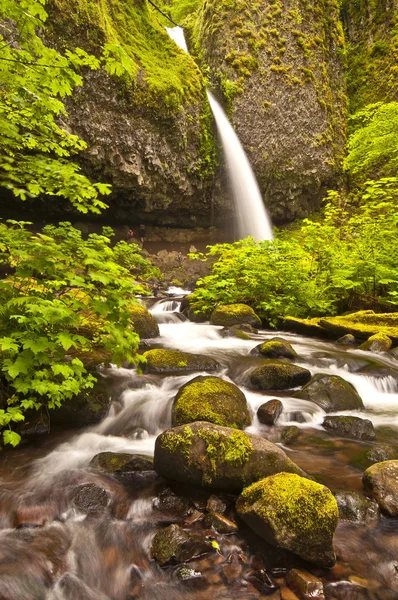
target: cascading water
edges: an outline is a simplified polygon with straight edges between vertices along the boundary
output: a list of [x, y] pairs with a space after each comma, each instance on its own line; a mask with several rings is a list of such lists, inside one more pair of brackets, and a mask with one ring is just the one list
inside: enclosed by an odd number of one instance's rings
[[[268, 213], [264, 205], [259, 187], [247, 156], [232, 126], [220, 105], [208, 90], [207, 94], [210, 106], [214, 116], [225, 155], [227, 170], [232, 190], [238, 222], [238, 234], [241, 239], [250, 236], [254, 237], [258, 241], [273, 239], [272, 226]], [[176, 27], [174, 28], [166, 28], [168, 33], [178, 46], [186, 52], [188, 51], [183, 29]]]

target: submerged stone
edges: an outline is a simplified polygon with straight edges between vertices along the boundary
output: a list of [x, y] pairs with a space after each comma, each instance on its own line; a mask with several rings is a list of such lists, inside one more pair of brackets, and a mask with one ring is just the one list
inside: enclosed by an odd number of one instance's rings
[[338, 376], [325, 374], [316, 374], [303, 389], [293, 395], [297, 398], [308, 400], [313, 402], [322, 408], [327, 412], [333, 412], [343, 410], [352, 410], [364, 408], [362, 400], [353, 385]]
[[299, 357], [296, 352], [293, 348], [290, 343], [282, 338], [278, 337], [275, 337], [268, 340], [263, 343], [258, 345], [252, 350], [251, 354], [260, 354], [268, 358], [286, 358], [291, 359]]
[[234, 384], [217, 377], [198, 376], [181, 387], [173, 401], [172, 418], [173, 425], [180, 425], [197, 421], [207, 421], [219, 425], [241, 429], [251, 424], [251, 417], [246, 398], [242, 391]]
[[258, 535], [270, 543], [290, 551], [308, 561], [323, 567], [331, 567], [336, 562], [333, 547], [333, 536], [338, 520], [338, 509], [336, 501], [330, 490], [322, 485], [291, 473], [280, 473], [261, 480], [244, 489], [237, 502], [237, 509], [239, 514]]
[[186, 372], [193, 371], [212, 371], [217, 370], [221, 367], [215, 359], [202, 355], [183, 352], [177, 350], [161, 349], [153, 349], [144, 352], [143, 356], [147, 360], [143, 368], [145, 372], [152, 373], [182, 371]]
[[280, 390], [289, 389], [301, 386], [308, 382], [311, 378], [311, 374], [309, 370], [298, 366], [281, 362], [274, 361], [272, 362], [267, 362], [260, 366], [252, 370], [249, 374], [249, 379], [251, 384], [255, 389], [270, 390]]
[[382, 512], [392, 517], [398, 517], [398, 460], [389, 460], [383, 462], [374, 464], [365, 471], [362, 480], [365, 488], [375, 499], [379, 505]]
[[247, 324], [257, 328], [261, 327], [261, 319], [256, 314], [252, 308], [245, 304], [232, 304], [219, 306], [213, 311], [210, 321], [213, 325], [222, 325], [228, 327], [235, 325]]
[[347, 491], [335, 492], [335, 496], [338, 506], [340, 519], [360, 523], [375, 524], [379, 521], [380, 511], [376, 502], [367, 498], [359, 493]]
[[287, 446], [291, 444], [299, 437], [301, 433], [301, 429], [298, 427], [294, 425], [290, 425], [284, 427], [281, 432], [281, 441], [284, 445], [288, 445]]
[[261, 478], [283, 471], [305, 475], [303, 471], [289, 459], [285, 453], [276, 445], [254, 434], [249, 434], [230, 428], [222, 427], [205, 422], [196, 422], [167, 430], [158, 436], [155, 444], [154, 467], [158, 474], [167, 479], [173, 479], [180, 482], [231, 491], [239, 491], [246, 485]]
[[203, 535], [190, 533], [184, 530], [176, 524], [173, 524], [158, 532], [153, 539], [151, 550], [152, 555], [161, 566], [173, 562], [184, 562], [215, 550], [210, 541], [206, 540]]
[[329, 416], [325, 418], [322, 424], [324, 428], [331, 432], [335, 432], [337, 434], [345, 437], [349, 437], [357, 439], [369, 440], [373, 440], [376, 436], [372, 422], [368, 419], [364, 419], [353, 416], [347, 416]]

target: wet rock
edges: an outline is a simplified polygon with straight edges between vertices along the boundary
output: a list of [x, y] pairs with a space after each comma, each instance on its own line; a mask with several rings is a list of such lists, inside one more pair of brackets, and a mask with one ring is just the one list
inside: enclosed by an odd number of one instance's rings
[[160, 565], [164, 565], [173, 562], [184, 562], [215, 550], [214, 549], [211, 542], [205, 539], [202, 534], [198, 534], [188, 533], [176, 524], [173, 524], [158, 532], [153, 539], [151, 550], [152, 557], [155, 558]]
[[374, 352], [386, 352], [390, 349], [392, 345], [392, 341], [387, 335], [380, 333], [372, 336], [368, 338], [368, 340], [359, 346], [359, 349]]
[[374, 464], [365, 471], [362, 481], [365, 488], [375, 499], [379, 505], [382, 512], [392, 517], [398, 517], [398, 460], [390, 460]]
[[352, 416], [329, 416], [324, 419], [322, 424], [324, 428], [339, 435], [356, 439], [371, 440], [375, 439], [376, 436], [372, 422], [370, 420]]
[[[274, 598], [274, 593], [276, 593], [279, 588], [279, 585], [268, 572], [264, 569], [250, 571], [246, 576], [246, 580], [250, 582], [256, 590], [257, 590], [262, 594], [268, 596], [272, 594], [272, 598]], [[281, 596], [276, 595], [276, 599]]]
[[256, 346], [251, 352], [251, 354], [258, 354], [262, 355], [267, 358], [284, 358], [293, 359], [299, 357], [289, 342], [279, 337], [274, 337]]
[[376, 463], [395, 459], [397, 454], [395, 449], [389, 446], [376, 446], [371, 448], [365, 457], [372, 463]]
[[263, 477], [283, 471], [305, 475], [303, 471], [292, 462], [281, 449], [272, 443], [258, 436], [204, 422], [196, 422], [188, 425], [172, 428], [159, 435], [155, 444], [154, 467], [158, 474], [164, 477], [185, 483], [231, 491], [239, 491], [246, 485]]
[[42, 527], [46, 525], [57, 517], [58, 517], [58, 509], [54, 506], [28, 506], [24, 507], [21, 507], [16, 510], [16, 528], [25, 528]]
[[376, 313], [371, 310], [362, 310], [348, 315], [336, 317], [329, 317], [326, 319], [319, 319], [319, 325], [325, 330], [340, 335], [349, 333], [360, 339], [368, 339], [371, 335], [384, 334], [394, 341], [398, 341], [398, 313]]
[[146, 339], [155, 338], [160, 336], [159, 327], [154, 318], [152, 314], [144, 306], [137, 304], [135, 304], [130, 306], [131, 319], [133, 323], [135, 331], [137, 332], [141, 339]]
[[281, 434], [281, 441], [284, 445], [288, 445], [287, 446], [291, 444], [299, 437], [301, 433], [301, 429], [296, 426], [292, 425], [290, 426], [286, 426], [282, 429]]
[[242, 324], [240, 325], [236, 325], [229, 327], [225, 327], [222, 331], [221, 329], [220, 335], [225, 338], [230, 337], [235, 337], [247, 340], [252, 338], [250, 336], [257, 333], [256, 329], [250, 325], [246, 324]]
[[223, 501], [223, 499], [218, 496], [215, 495], [211, 495], [208, 500], [206, 506], [206, 510], [209, 512], [216, 512], [222, 514], [224, 513], [227, 507], [227, 503]]
[[330, 567], [336, 562], [333, 547], [333, 536], [338, 520], [338, 508], [335, 498], [328, 488], [319, 484], [294, 474], [286, 473], [280, 473], [261, 480], [244, 489], [238, 500], [236, 505], [238, 513], [258, 535], [273, 545], [286, 549], [319, 566]]
[[183, 566], [178, 568], [175, 572], [175, 577], [181, 582], [185, 584], [189, 584], [189, 588], [193, 585], [196, 589], [197, 586], [201, 587], [207, 583], [202, 573], [194, 569], [189, 567], [187, 564]]
[[257, 416], [261, 424], [272, 425], [277, 421], [283, 410], [283, 405], [281, 401], [277, 399], [273, 399], [263, 404], [258, 408], [257, 412]]
[[183, 313], [189, 320], [195, 323], [203, 323], [207, 321], [209, 321], [210, 316], [207, 312], [203, 311], [201, 311], [192, 307], [188, 307], [190, 308], [185, 309]]
[[243, 571], [243, 567], [237, 558], [234, 561], [228, 562], [222, 566], [222, 571], [223, 577], [227, 584], [230, 584], [238, 580], [241, 576]]
[[295, 365], [275, 361], [273, 362], [269, 361], [251, 371], [249, 375], [250, 384], [256, 389], [269, 390], [278, 390], [289, 389], [304, 385], [311, 379], [311, 374], [309, 370]]
[[326, 600], [368, 600], [368, 596], [366, 590], [350, 582], [346, 581], [339, 581], [325, 584], [324, 588], [325, 596]]
[[354, 345], [356, 344], [356, 340], [354, 336], [351, 334], [346, 334], [336, 340], [336, 344], [345, 345]]
[[214, 325], [222, 325], [228, 327], [235, 325], [248, 324], [258, 329], [261, 325], [261, 319], [256, 314], [252, 308], [244, 304], [231, 304], [229, 305], [218, 306], [211, 315], [210, 322]]
[[398, 347], [395, 347], [395, 348], [389, 351], [389, 354], [394, 358], [398, 359]]
[[322, 408], [327, 412], [333, 412], [343, 410], [352, 410], [364, 408], [363, 403], [359, 395], [353, 386], [342, 378], [338, 376], [323, 374], [316, 374], [302, 389], [294, 395], [297, 398], [308, 400], [313, 402]]
[[184, 525], [189, 526], [203, 519], [204, 515], [204, 513], [203, 513], [198, 510], [194, 510], [194, 512], [188, 517], [184, 520]]
[[365, 497], [361, 493], [340, 491], [334, 494], [338, 505], [340, 519], [360, 523], [375, 524], [379, 521], [380, 513], [377, 503]]
[[205, 516], [204, 522], [207, 527], [212, 528], [216, 531], [221, 534], [230, 534], [235, 533], [239, 530], [237, 524], [224, 516], [216, 512], [211, 512]]
[[219, 425], [241, 429], [251, 424], [251, 417], [245, 394], [234, 384], [217, 377], [198, 376], [180, 388], [174, 400], [172, 410], [172, 419], [173, 425], [180, 425], [197, 421], [207, 421]]
[[77, 487], [72, 499], [72, 505], [78, 510], [84, 513], [100, 510], [105, 508], [111, 503], [111, 497], [108, 491], [95, 484], [91, 483], [89, 484], [84, 484]]
[[153, 462], [142, 456], [125, 453], [103, 452], [94, 456], [89, 465], [92, 469], [111, 474], [126, 473], [140, 471], [148, 471], [153, 469]]
[[38, 436], [48, 434], [50, 430], [50, 418], [45, 412], [29, 411], [25, 415], [25, 421], [21, 425], [19, 432], [23, 437], [28, 436]]
[[287, 576], [287, 582], [289, 586], [298, 596], [301, 600], [308, 600], [312, 598], [322, 600], [326, 599], [323, 592], [323, 584], [321, 580], [306, 571], [296, 569], [292, 569]]
[[300, 423], [304, 423], [306, 422], [306, 418], [304, 414], [302, 412], [298, 411], [294, 411], [287, 413], [287, 419], [288, 421], [292, 421]]
[[166, 487], [166, 488], [162, 490], [154, 501], [154, 508], [163, 512], [169, 513], [173, 513], [180, 516], [184, 516], [190, 513], [192, 509], [192, 503], [187, 497], [176, 495], [170, 488]]
[[111, 403], [111, 395], [108, 381], [104, 378], [100, 377], [95, 384], [93, 389], [81, 392], [77, 397], [64, 401], [61, 407], [50, 412], [51, 424], [59, 426], [63, 428], [68, 427], [84, 427], [97, 424], [103, 420], [108, 413]]
[[162, 349], [153, 349], [143, 353], [147, 362], [143, 367], [144, 371], [150, 373], [166, 373], [178, 371], [186, 372], [197, 371], [214, 371], [219, 369], [220, 365], [215, 359], [198, 354], [192, 354], [176, 350]]

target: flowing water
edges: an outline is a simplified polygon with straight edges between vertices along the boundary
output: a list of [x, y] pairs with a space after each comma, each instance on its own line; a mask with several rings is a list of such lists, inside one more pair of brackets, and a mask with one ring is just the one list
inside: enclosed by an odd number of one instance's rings
[[[238, 235], [241, 240], [251, 235], [258, 241], [273, 239], [272, 224], [268, 213], [265, 207], [259, 187], [247, 156], [238, 137], [221, 106], [209, 90], [207, 94], [210, 106], [214, 117], [224, 153], [227, 171], [235, 206]], [[179, 27], [166, 28], [169, 35], [181, 49], [188, 53], [188, 51], [183, 29]]]
[[[221, 550], [213, 556], [195, 560], [188, 565], [202, 575], [197, 587], [179, 582], [175, 575], [176, 566], [161, 570], [150, 558], [151, 539], [159, 528], [178, 520], [163, 503], [164, 494], [170, 493], [169, 484], [157, 478], [153, 471], [138, 473], [127, 485], [89, 467], [90, 459], [103, 451], [136, 453], [152, 457], [157, 435], [171, 425], [172, 401], [178, 389], [199, 373], [164, 375], [139, 375], [134, 368], [115, 368], [102, 371], [109, 383], [120, 390], [107, 417], [98, 425], [79, 432], [63, 432], [60, 441], [55, 435], [45, 442], [3, 453], [0, 469], [0, 600], [90, 600], [161, 599], [206, 600], [216, 595], [227, 600], [236, 597], [247, 600], [265, 597], [271, 591], [251, 585], [251, 572], [259, 556], [277, 583], [289, 566], [301, 566], [300, 560], [268, 547], [240, 524], [239, 535], [217, 537]], [[248, 372], [262, 360], [250, 352], [259, 342], [274, 336], [279, 332], [260, 331], [248, 340], [221, 337], [221, 327], [188, 322], [179, 312], [181, 297], [157, 300], [151, 309], [160, 326], [160, 338], [151, 341], [153, 347], [173, 348], [215, 357], [221, 366], [218, 376], [238, 384], [245, 394], [252, 410], [252, 423], [248, 430], [278, 443], [281, 428], [287, 424], [295, 424], [303, 432], [295, 445], [284, 449], [296, 463], [334, 491], [345, 490], [362, 491], [361, 479], [367, 452], [378, 445], [397, 447], [398, 413], [398, 362], [389, 355], [376, 355], [285, 332], [278, 333], [290, 342], [300, 357], [297, 362], [311, 371], [340, 375], [354, 385], [363, 399], [365, 409], [359, 414], [372, 420], [376, 428], [378, 442], [365, 442], [328, 436], [321, 425], [325, 412], [313, 403], [293, 398], [293, 392], [256, 393], [248, 387]], [[334, 538], [339, 561], [332, 571], [313, 569], [325, 582], [360, 581], [367, 593], [360, 599], [379, 600], [398, 598], [397, 520], [382, 518], [378, 524], [363, 525], [341, 522]], [[258, 406], [272, 397], [283, 402], [283, 413], [277, 425], [271, 428], [259, 423], [256, 416]], [[95, 496], [90, 510], [76, 501], [76, 491], [82, 488], [85, 497], [98, 488], [110, 499], [106, 507]], [[203, 494], [208, 497], [212, 491], [191, 490], [182, 493], [203, 510]]]

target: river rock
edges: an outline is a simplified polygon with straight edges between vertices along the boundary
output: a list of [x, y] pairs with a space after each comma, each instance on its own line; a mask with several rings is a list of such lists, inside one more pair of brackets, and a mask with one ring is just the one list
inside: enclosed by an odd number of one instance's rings
[[230, 534], [235, 533], [239, 530], [237, 524], [224, 516], [216, 512], [212, 512], [205, 515], [204, 522], [207, 527], [212, 528], [216, 531], [221, 534]]
[[296, 352], [291, 345], [291, 344], [282, 338], [278, 337], [274, 337], [256, 346], [251, 352], [251, 354], [260, 354], [267, 358], [284, 358], [293, 359], [298, 357]]
[[283, 405], [281, 401], [277, 399], [273, 399], [263, 404], [258, 408], [257, 412], [257, 416], [261, 424], [272, 425], [277, 421], [283, 410]]
[[138, 304], [134, 304], [129, 307], [130, 309], [131, 319], [133, 323], [135, 330], [142, 339], [146, 339], [155, 338], [160, 336], [159, 327], [154, 318], [147, 308], [143, 306]]
[[393, 447], [389, 446], [373, 446], [368, 452], [366, 456], [367, 460], [372, 464], [394, 459], [397, 458], [397, 451]]
[[393, 349], [389, 351], [389, 354], [394, 358], [398, 359], [398, 347], [397, 347], [393, 348]]
[[176, 350], [164, 349], [152, 349], [143, 353], [146, 363], [143, 368], [145, 372], [152, 373], [166, 373], [178, 371], [188, 372], [193, 371], [212, 371], [217, 370], [221, 367], [215, 359], [198, 354], [192, 354]]
[[206, 510], [209, 512], [216, 512], [220, 514], [222, 514], [226, 511], [227, 505], [227, 501], [225, 501], [218, 495], [212, 495], [207, 499]]
[[269, 361], [254, 369], [249, 374], [249, 379], [251, 384], [255, 389], [270, 390], [278, 390], [289, 389], [304, 385], [311, 379], [311, 374], [309, 370], [298, 366], [277, 361]]
[[348, 491], [339, 491], [334, 494], [338, 505], [340, 519], [359, 523], [374, 524], [378, 522], [380, 515], [380, 511], [376, 502], [366, 497], [359, 493]]
[[358, 439], [369, 440], [373, 440], [376, 436], [372, 422], [370, 420], [352, 416], [347, 416], [329, 416], [325, 418], [322, 424], [324, 428], [331, 432], [334, 432], [338, 435]]
[[378, 333], [368, 338], [368, 340], [359, 346], [359, 349], [367, 351], [376, 352], [386, 352], [391, 349], [392, 344], [392, 340], [386, 335], [382, 333]]
[[323, 374], [316, 374], [307, 385], [293, 395], [297, 398], [308, 400], [313, 402], [322, 408], [327, 412], [333, 412], [343, 410], [352, 410], [364, 408], [362, 400], [353, 385], [338, 376]]
[[382, 512], [392, 517], [398, 517], [398, 460], [389, 460], [383, 462], [374, 464], [365, 471], [362, 481], [365, 488], [375, 499], [381, 508]]
[[155, 444], [154, 467], [158, 474], [167, 479], [172, 479], [185, 483], [230, 491], [239, 491], [246, 485], [261, 478], [283, 471], [305, 475], [303, 471], [289, 459], [285, 453], [276, 445], [254, 434], [249, 434], [230, 428], [222, 427], [205, 422], [196, 422], [188, 425], [184, 425], [167, 430], [158, 436]]
[[298, 569], [293, 569], [289, 571], [286, 579], [289, 586], [298, 596], [301, 600], [307, 600], [311, 598], [315, 600], [324, 600], [325, 598], [323, 592], [323, 584], [321, 580], [306, 571]]
[[250, 336], [257, 333], [256, 329], [250, 325], [246, 324], [241, 324], [239, 325], [234, 325], [230, 327], [226, 327], [220, 331], [220, 335], [225, 338], [228, 337], [236, 337], [240, 339], [248, 340], [252, 338]]
[[287, 446], [291, 444], [299, 437], [301, 433], [301, 429], [298, 427], [294, 425], [290, 425], [284, 427], [281, 432], [281, 441], [284, 445], [288, 445]]
[[72, 503], [75, 508], [84, 513], [86, 513], [106, 508], [111, 503], [111, 497], [108, 491], [101, 487], [92, 483], [87, 484], [83, 484], [77, 487], [73, 496]]
[[93, 388], [82, 391], [78, 396], [65, 400], [61, 406], [55, 410], [50, 411], [51, 424], [63, 427], [84, 427], [97, 424], [102, 421], [108, 412], [112, 401], [108, 380], [99, 376]]
[[217, 377], [198, 376], [181, 387], [173, 401], [172, 418], [173, 425], [180, 425], [197, 421], [207, 421], [219, 425], [241, 429], [251, 424], [251, 417], [245, 394], [234, 384]]
[[273, 545], [286, 549], [319, 566], [330, 567], [336, 562], [333, 547], [333, 536], [338, 520], [338, 508], [335, 498], [329, 489], [322, 485], [291, 473], [279, 473], [259, 481], [244, 489], [238, 500], [236, 505], [238, 513], [258, 535]]
[[208, 541], [200, 534], [188, 533], [176, 524], [173, 524], [158, 532], [153, 539], [151, 550], [152, 555], [161, 566], [173, 562], [184, 562], [212, 551], [215, 551], [210, 541]]
[[324, 587], [325, 596], [326, 600], [370, 600], [366, 589], [363, 588], [356, 584], [352, 583], [348, 581], [338, 581], [336, 582], [326, 583]]
[[210, 322], [214, 325], [222, 325], [228, 327], [235, 325], [248, 324], [258, 329], [261, 325], [261, 319], [256, 314], [252, 308], [245, 304], [232, 304], [228, 305], [223, 305], [216, 308], [211, 315]]
[[345, 335], [341, 337], [336, 340], [336, 344], [345, 345], [354, 345], [356, 344], [356, 340], [353, 334], [345, 334]]
[[106, 473], [113, 474], [126, 473], [140, 471], [148, 471], [153, 469], [153, 462], [142, 456], [125, 453], [103, 452], [94, 456], [92, 460], [90, 461], [89, 466], [94, 469]]

